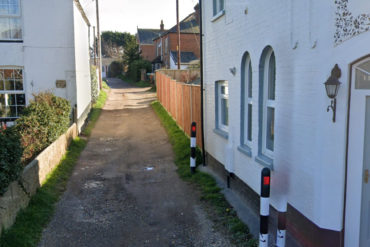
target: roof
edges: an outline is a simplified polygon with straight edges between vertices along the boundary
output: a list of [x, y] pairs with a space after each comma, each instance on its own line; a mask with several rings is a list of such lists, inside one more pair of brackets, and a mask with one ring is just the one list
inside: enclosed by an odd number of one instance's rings
[[[194, 33], [199, 34], [200, 32], [200, 28], [196, 18], [196, 12], [193, 12], [193, 13], [189, 15], [180, 22], [180, 32], [183, 33], [187, 33], [192, 34]], [[177, 25], [174, 25], [173, 27], [165, 32], [159, 36], [155, 37], [157, 38], [161, 36], [163, 36], [169, 33], [176, 33], [177, 31]]]
[[[181, 52], [181, 63], [188, 63], [194, 60], [196, 60], [198, 59], [193, 52]], [[178, 60], [177, 51], [172, 51], [170, 52], [171, 56], [177, 65]]]
[[138, 27], [137, 31], [137, 35], [139, 43], [140, 44], [153, 44], [153, 39], [160, 36], [161, 32], [161, 30], [159, 29], [139, 29]]

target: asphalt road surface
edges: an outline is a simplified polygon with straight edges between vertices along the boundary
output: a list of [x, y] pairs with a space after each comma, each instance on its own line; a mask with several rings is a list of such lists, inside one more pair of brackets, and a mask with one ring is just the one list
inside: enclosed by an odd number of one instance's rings
[[54, 217], [43, 233], [39, 247], [77, 246], [82, 247], [148, 246], [159, 247], [174, 246], [178, 247], [205, 246], [226, 247], [231, 245], [225, 236], [213, 228], [213, 223], [208, 218], [199, 201], [199, 195], [192, 186], [180, 180], [177, 174], [172, 149], [165, 131], [150, 105], [155, 98], [155, 93], [148, 92], [148, 88], [138, 88], [132, 87], [118, 79], [108, 79], [109, 84], [112, 88], [109, 94], [108, 100], [90, 138], [87, 146], [81, 155], [68, 184], [66, 191], [57, 205]]

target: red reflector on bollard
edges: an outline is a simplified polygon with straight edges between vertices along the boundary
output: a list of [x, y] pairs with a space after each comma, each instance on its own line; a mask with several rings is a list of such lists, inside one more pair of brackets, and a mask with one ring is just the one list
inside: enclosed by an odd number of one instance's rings
[[263, 180], [263, 184], [266, 185], [270, 185], [270, 177], [264, 177]]
[[195, 132], [196, 130], [196, 126], [192, 126], [192, 131]]

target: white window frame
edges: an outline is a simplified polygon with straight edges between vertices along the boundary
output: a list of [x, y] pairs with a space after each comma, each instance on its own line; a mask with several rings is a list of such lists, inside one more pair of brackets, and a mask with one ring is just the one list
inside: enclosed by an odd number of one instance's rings
[[244, 110], [243, 115], [244, 119], [244, 135], [243, 139], [244, 143], [241, 144], [246, 145], [251, 148], [253, 138], [251, 136], [251, 140], [248, 139], [248, 137], [249, 129], [252, 128], [252, 122], [250, 127], [249, 125], [249, 105], [251, 105], [252, 106], [252, 110], [253, 112], [253, 96], [251, 91], [249, 94], [249, 86], [252, 86], [252, 81], [249, 80], [250, 74], [251, 76], [252, 71], [250, 71], [251, 64], [251, 60], [249, 54], [245, 61], [244, 68], [244, 97], [244, 103], [243, 101], [244, 106]]
[[[229, 93], [228, 82], [226, 81], [218, 81], [216, 82], [217, 90], [217, 124], [216, 128], [227, 133], [229, 129], [228, 125], [224, 125], [222, 122], [222, 110], [221, 105], [222, 99], [226, 99], [229, 104]], [[226, 87], [225, 88], [225, 93], [223, 94], [221, 90], [222, 86]], [[229, 123], [229, 119], [228, 117], [228, 121]]]
[[[268, 98], [269, 84], [269, 64], [272, 54], [274, 54], [272, 49], [270, 49], [267, 53], [265, 58], [264, 65], [263, 91], [263, 96], [262, 123], [262, 154], [265, 155], [270, 158], [273, 159], [274, 155], [274, 151], [269, 149], [266, 147], [267, 143], [266, 144], [267, 126], [267, 108], [271, 108], [274, 109], [274, 122], [275, 120], [275, 115], [276, 99], [272, 100]], [[276, 69], [276, 59], [275, 61], [275, 71]], [[275, 77], [275, 86], [276, 84], [276, 75]], [[275, 87], [275, 92], [276, 90], [276, 85]], [[275, 130], [275, 125], [274, 128]]]
[[217, 16], [223, 13], [225, 8], [225, 1], [223, 0], [213, 0], [213, 16]]
[[[26, 98], [25, 87], [24, 68], [20, 66], [0, 66], [0, 70], [8, 69], [15, 70], [22, 70], [22, 90], [15, 90], [17, 89], [11, 90], [5, 90], [5, 87], [4, 90], [0, 90], [0, 95], [11, 94], [24, 94], [25, 100], [24, 105], [19, 105], [19, 106], [23, 106], [25, 107], [27, 103]], [[11, 116], [4, 117], [0, 116], [0, 121], [6, 119], [12, 119], [16, 120], [20, 116], [17, 111], [17, 116], [15, 117], [9, 117]], [[13, 105], [17, 107], [18, 105]], [[13, 78], [13, 80], [17, 80], [15, 79]]]
[[22, 37], [16, 39], [12, 38], [5, 38], [7, 39], [0, 38], [1, 41], [22, 41], [23, 39], [23, 30], [22, 15], [22, 11], [21, 0], [16, 0], [18, 3], [19, 9], [19, 13], [15, 14], [0, 14], [0, 18], [6, 18], [11, 19], [11, 18], [15, 19], [19, 19], [21, 23], [21, 32], [20, 36]]

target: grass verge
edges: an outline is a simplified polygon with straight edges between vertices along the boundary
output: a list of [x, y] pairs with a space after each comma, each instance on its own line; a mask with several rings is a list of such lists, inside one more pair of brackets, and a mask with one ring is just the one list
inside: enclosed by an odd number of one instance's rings
[[150, 91], [155, 91], [155, 85], [152, 85], [154, 84], [147, 81], [141, 81], [135, 82], [130, 78], [126, 76], [122, 75], [120, 75], [117, 77], [124, 81], [132, 85], [132, 86], [141, 87], [151, 87]]
[[90, 136], [93, 129], [101, 113], [102, 109], [103, 108], [108, 95], [106, 91], [105, 90], [110, 90], [109, 89], [109, 87], [105, 81], [103, 81], [103, 88], [104, 90], [101, 90], [99, 96], [97, 100], [94, 104], [88, 118], [88, 122], [86, 126], [83, 130], [81, 134], [84, 136]]
[[57, 167], [48, 177], [45, 183], [38, 189], [36, 193], [31, 199], [28, 207], [20, 211], [17, 216], [15, 224], [10, 228], [4, 231], [0, 239], [0, 247], [28, 247], [37, 246], [44, 228], [52, 218], [56, 203], [66, 188], [67, 183], [76, 162], [82, 151], [86, 145], [86, 141], [78, 138], [76, 138], [71, 144], [67, 152]]
[[[242, 246], [253, 247], [257, 246], [257, 241], [249, 232], [248, 228], [237, 216], [236, 212], [226, 200], [224, 196], [220, 191], [221, 189], [218, 187], [214, 178], [207, 174], [199, 171], [192, 175], [189, 168], [190, 146], [189, 138], [183, 132], [172, 118], [161, 105], [158, 101], [152, 103], [152, 107], [159, 117], [169, 136], [175, 155], [175, 162], [179, 176], [184, 180], [192, 183], [200, 189], [201, 193], [201, 200], [204, 201], [209, 210], [207, 210], [217, 227], [226, 231], [230, 237], [232, 243], [238, 246]], [[197, 151], [197, 164], [200, 164], [201, 160], [200, 150]]]

